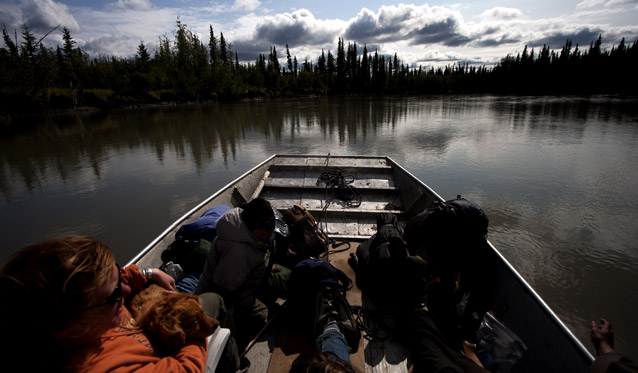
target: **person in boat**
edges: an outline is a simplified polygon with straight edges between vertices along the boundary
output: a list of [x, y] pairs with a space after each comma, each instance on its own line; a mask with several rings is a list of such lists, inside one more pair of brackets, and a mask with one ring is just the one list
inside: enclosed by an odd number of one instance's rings
[[289, 373], [324, 373], [328, 372], [351, 373], [358, 372], [352, 367], [350, 359], [350, 348], [344, 336], [339, 327], [337, 320], [334, 316], [325, 315], [323, 320], [320, 321], [323, 325], [321, 334], [316, 339], [317, 350], [300, 354], [293, 362]]
[[421, 257], [409, 255], [402, 233], [397, 224], [398, 220], [396, 214], [382, 213], [377, 218], [377, 232], [367, 240], [358, 245], [356, 255], [351, 254], [348, 262], [355, 272], [357, 286], [369, 295], [377, 300], [385, 303], [396, 304], [397, 308], [408, 308], [416, 306], [425, 294], [427, 283], [428, 269], [427, 264]]
[[331, 354], [319, 351], [315, 351], [311, 353], [302, 353], [294, 360], [289, 373], [358, 373], [356, 369], [350, 364], [335, 357]]
[[[184, 346], [172, 356], [160, 356], [135, 322], [125, 304], [127, 298], [142, 290], [146, 283], [151, 281], [170, 291], [175, 291], [175, 279], [158, 269], [140, 269], [134, 264], [121, 269], [116, 263], [114, 255], [108, 247], [96, 239], [82, 236], [65, 236], [25, 247], [18, 251], [5, 265], [0, 272], [0, 291], [2, 298], [0, 313], [5, 322], [1, 348], [3, 365], [7, 371], [101, 372], [122, 370], [131, 371], [148, 369], [179, 372], [202, 372], [206, 371], [207, 345], [205, 339], [189, 339]], [[201, 294], [202, 303], [208, 315], [224, 322], [224, 302], [218, 294]], [[233, 372], [238, 366], [239, 359], [226, 359]]]
[[[289, 373], [324, 373], [328, 372], [351, 373], [357, 373], [351, 364], [350, 355], [352, 349], [345, 336], [343, 328], [355, 329], [354, 320], [347, 316], [350, 307], [348, 303], [335, 299], [336, 293], [333, 289], [327, 287], [320, 290], [317, 299], [317, 306], [314, 323], [314, 328], [316, 335], [315, 344], [317, 349], [312, 352], [300, 354], [293, 363]], [[356, 343], [360, 343], [357, 338]]]
[[421, 304], [414, 312], [410, 319], [409, 345], [411, 349], [414, 365], [414, 373], [425, 372], [455, 372], [478, 373], [485, 373], [489, 372], [482, 364], [475, 352], [476, 346], [467, 342], [463, 342], [462, 351], [457, 351], [453, 349], [439, 329], [437, 324], [425, 304]]
[[199, 294], [211, 291], [222, 295], [231, 317], [230, 327], [240, 350], [248, 345], [251, 338], [266, 324], [268, 317], [268, 307], [258, 298], [262, 293], [273, 271], [280, 270], [279, 266], [273, 266], [270, 259], [272, 247], [272, 239], [275, 227], [275, 216], [271, 204], [263, 198], [255, 198], [249, 202], [228, 211], [217, 221], [217, 236], [209, 253], [194, 294]]
[[638, 364], [628, 358], [617, 353], [614, 349], [614, 333], [612, 329], [612, 325], [605, 319], [601, 319], [599, 323], [595, 321], [591, 321], [590, 326], [590, 338], [595, 348], [597, 358], [592, 365], [591, 370], [594, 373], [615, 372], [634, 373], [638, 372]]

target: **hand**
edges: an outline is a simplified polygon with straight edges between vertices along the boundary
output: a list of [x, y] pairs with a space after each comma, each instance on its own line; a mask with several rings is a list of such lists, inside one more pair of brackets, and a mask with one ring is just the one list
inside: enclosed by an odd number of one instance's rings
[[598, 356], [614, 352], [613, 346], [614, 344], [614, 333], [611, 324], [605, 319], [601, 319], [599, 324], [594, 321], [590, 323], [591, 330], [590, 335], [591, 340], [594, 345], [596, 352]]
[[473, 344], [466, 340], [464, 340], [462, 344], [462, 353], [476, 364], [481, 367], [484, 367], [476, 354], [477, 345]]
[[176, 291], [175, 282], [174, 278], [166, 273], [157, 268], [153, 268], [151, 272], [151, 280], [158, 285], [169, 291]]
[[270, 274], [270, 277], [274, 277], [274, 274], [282, 271], [282, 268], [276, 264], [273, 264]]

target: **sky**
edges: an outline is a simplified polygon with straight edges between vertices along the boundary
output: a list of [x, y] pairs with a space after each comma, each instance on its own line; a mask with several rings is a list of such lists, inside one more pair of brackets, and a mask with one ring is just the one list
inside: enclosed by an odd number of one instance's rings
[[610, 49], [618, 45], [624, 36], [627, 44], [638, 40], [638, 0], [516, 0], [505, 2], [489, 0], [451, 2], [436, 1], [424, 2], [398, 2], [390, 0], [298, 0], [292, 1], [257, 0], [0, 0], [0, 20], [10, 34], [19, 36], [25, 24], [38, 40], [55, 27], [60, 26], [43, 40], [46, 46], [61, 44], [62, 27], [67, 27], [76, 43], [93, 58], [100, 56], [132, 57], [142, 41], [150, 51], [154, 51], [160, 37], [174, 39], [177, 18], [207, 46], [210, 25], [216, 37], [223, 33], [225, 40], [232, 43], [240, 61], [254, 63], [259, 53], [267, 55], [273, 45], [284, 63], [286, 43], [300, 62], [307, 60], [315, 62], [322, 50], [336, 54], [338, 39], [343, 38], [346, 45], [356, 42], [360, 54], [365, 44], [369, 53], [392, 56], [396, 53], [403, 64], [426, 67], [462, 63], [491, 66], [507, 55], [519, 54], [526, 45], [538, 51], [545, 45], [560, 51], [568, 38], [585, 50], [602, 34], [603, 48]]

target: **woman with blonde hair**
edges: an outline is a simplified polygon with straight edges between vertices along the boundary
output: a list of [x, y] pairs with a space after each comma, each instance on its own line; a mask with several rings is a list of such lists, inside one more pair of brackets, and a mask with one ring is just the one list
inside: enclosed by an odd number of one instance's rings
[[[124, 304], [127, 296], [141, 291], [147, 281], [152, 281], [170, 291], [175, 291], [174, 278], [157, 269], [140, 269], [135, 264], [121, 269], [115, 262], [114, 255], [108, 247], [96, 239], [80, 236], [65, 236], [22, 248], [7, 262], [0, 272], [0, 316], [4, 323], [4, 331], [0, 351], [3, 366], [9, 371], [59, 372], [106, 371], [204, 371], [206, 367], [207, 347], [205, 340], [190, 340], [173, 356], [160, 356], [139, 328]], [[221, 313], [216, 317], [224, 317], [223, 300], [214, 293], [201, 297], [203, 303], [213, 303]]]

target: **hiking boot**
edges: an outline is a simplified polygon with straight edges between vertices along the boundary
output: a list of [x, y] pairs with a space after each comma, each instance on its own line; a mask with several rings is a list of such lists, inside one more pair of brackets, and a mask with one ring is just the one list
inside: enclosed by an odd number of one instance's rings
[[332, 294], [332, 289], [328, 287], [319, 291], [317, 298], [316, 304], [315, 323], [315, 336], [321, 335], [325, 326], [329, 321], [330, 319], [338, 321], [339, 317], [339, 314], [334, 306], [334, 302]]
[[246, 373], [248, 372], [251, 365], [251, 363], [249, 359], [244, 356], [245, 357], [241, 357], [240, 362], [239, 368], [236, 371], [236, 373]]
[[328, 321], [332, 320], [336, 321], [340, 331], [347, 341], [352, 353], [355, 353], [358, 349], [361, 333], [359, 326], [354, 319], [350, 305], [344, 295], [330, 287], [326, 287], [320, 291], [317, 297], [317, 309], [315, 327], [316, 336], [322, 334], [325, 326]]

